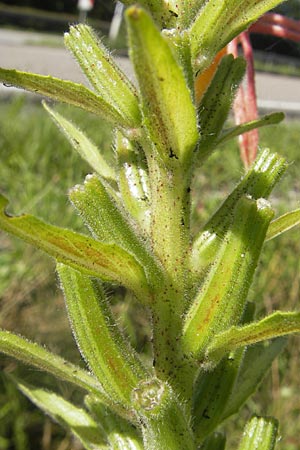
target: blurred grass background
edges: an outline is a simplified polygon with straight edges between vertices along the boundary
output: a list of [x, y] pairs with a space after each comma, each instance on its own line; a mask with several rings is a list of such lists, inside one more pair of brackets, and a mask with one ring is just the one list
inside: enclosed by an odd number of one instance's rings
[[[25, 212], [37, 215], [45, 220], [55, 224], [80, 230], [83, 225], [68, 203], [67, 192], [70, 187], [81, 182], [90, 169], [71, 148], [39, 104], [21, 96], [17, 96], [9, 102], [0, 104], [0, 190], [10, 198], [10, 212], [17, 214]], [[54, 263], [46, 256], [20, 241], [0, 232], [0, 327], [11, 330], [44, 344], [53, 351], [61, 354], [73, 361], [79, 362], [79, 357], [71, 336], [61, 293], [55, 276]], [[282, 440], [278, 445], [278, 450], [300, 450], [300, 401], [299, 378], [300, 368], [299, 337], [291, 337], [287, 348], [274, 364], [270, 373], [256, 395], [247, 404], [238, 420], [229, 426], [231, 442], [236, 442], [245, 421], [252, 413], [274, 415], [281, 421]], [[300, 275], [300, 233], [297, 229], [266, 244], [249, 297], [256, 303], [259, 314], [279, 309], [287, 310], [299, 309]], [[38, 411], [18, 392], [8, 378], [3, 376], [0, 380], [0, 450], [54, 450], [79, 449], [78, 443]], [[242, 164], [239, 159], [237, 143], [233, 141], [214, 153], [205, 166], [196, 176], [193, 191], [195, 211], [193, 219], [195, 231], [203, 224], [231, 190], [243, 174]], [[273, 194], [272, 203], [278, 215], [299, 206], [300, 182], [300, 120], [290, 120], [278, 126], [261, 130], [260, 148], [268, 147], [284, 155], [290, 163], [288, 172]], [[112, 158], [112, 137], [110, 127], [96, 117], [68, 107], [58, 106], [58, 110], [78, 124], [94, 141], [108, 159]], [[42, 377], [38, 371], [22, 367], [12, 360], [0, 355], [0, 366], [8, 373], [15, 369], [20, 376], [31, 382]], [[131, 314], [136, 325], [141, 331], [139, 340], [145, 335], [146, 319], [140, 310], [137, 314], [130, 302], [120, 303], [115, 306], [121, 315]], [[67, 397], [79, 395], [73, 390], [46, 377], [44, 382], [56, 385]]]

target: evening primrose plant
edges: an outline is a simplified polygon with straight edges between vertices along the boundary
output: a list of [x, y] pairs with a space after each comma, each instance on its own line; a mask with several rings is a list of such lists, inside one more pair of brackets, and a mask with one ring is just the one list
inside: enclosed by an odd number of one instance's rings
[[[255, 306], [246, 301], [263, 245], [300, 222], [300, 210], [289, 212], [276, 219], [268, 197], [287, 168], [286, 159], [267, 150], [263, 151], [213, 216], [192, 236], [191, 195], [194, 177], [214, 150], [228, 140], [259, 127], [279, 123], [283, 117], [279, 112], [227, 129], [226, 120], [245, 71], [245, 61], [221, 51], [229, 42], [267, 11], [279, 4], [278, 0], [250, 0], [240, 1], [184, 0], [180, 1], [144, 0], [131, 7], [131, 1], [125, 1], [130, 56], [137, 82], [133, 84], [116, 64], [106, 48], [88, 25], [73, 25], [65, 36], [65, 44], [77, 60], [92, 88], [48, 76], [1, 69], [0, 78], [5, 84], [17, 86], [78, 107], [103, 117], [115, 127], [114, 149], [115, 165], [109, 165], [99, 150], [80, 129], [45, 103], [44, 107], [74, 147], [93, 169], [83, 182], [69, 191], [70, 201], [90, 232], [84, 234], [50, 225], [31, 215], [12, 216], [7, 213], [8, 200], [1, 195], [0, 227], [4, 230], [43, 250], [55, 259], [73, 333], [87, 369], [74, 365], [42, 347], [8, 331], [0, 331], [0, 351], [76, 386], [86, 394], [81, 408], [56, 393], [15, 378], [18, 388], [41, 409], [75, 434], [86, 449], [153, 450], [225, 450], [226, 438], [220, 427], [228, 418], [237, 413], [256, 388], [285, 344], [285, 335], [300, 331], [300, 312], [276, 312], [264, 318], [255, 316]], [[116, 286], [121, 286], [147, 310], [151, 319], [152, 357], [138, 353], [111, 310], [112, 292], [116, 292]], [[238, 450], [273, 450], [276, 444], [277, 424], [274, 418], [253, 416], [247, 424]]]

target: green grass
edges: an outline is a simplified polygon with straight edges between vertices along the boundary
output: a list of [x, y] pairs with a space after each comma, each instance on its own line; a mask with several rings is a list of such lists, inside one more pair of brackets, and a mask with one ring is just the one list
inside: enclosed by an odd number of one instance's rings
[[[11, 200], [11, 212], [18, 214], [25, 212], [37, 215], [47, 221], [62, 226], [82, 229], [82, 223], [68, 204], [67, 192], [70, 187], [81, 182], [90, 169], [70, 147], [41, 106], [17, 96], [11, 103], [1, 103], [0, 108], [0, 188]], [[0, 233], [0, 326], [47, 344], [53, 351], [66, 355], [75, 362], [77, 355], [68, 326], [62, 298], [56, 282], [53, 262], [46, 256], [20, 241]], [[251, 412], [276, 415], [281, 423], [282, 442], [278, 446], [278, 450], [299, 450], [300, 420], [300, 400], [299, 379], [300, 365], [298, 337], [294, 337], [278, 362], [274, 364], [271, 374], [258, 393], [245, 408], [235, 428], [239, 429]], [[257, 272], [255, 283], [250, 292], [250, 299], [257, 304], [258, 315], [281, 308], [285, 310], [299, 309], [300, 285], [300, 229], [291, 232], [267, 244]], [[193, 187], [195, 210], [193, 227], [195, 232], [226, 196], [244, 172], [239, 158], [237, 145], [234, 141], [216, 151], [198, 175]], [[300, 179], [300, 120], [261, 130], [260, 145], [281, 153], [290, 161], [289, 171], [274, 192], [272, 202], [278, 215], [290, 209], [299, 207]], [[13, 389], [6, 379], [0, 382], [0, 418], [2, 410], [3, 418], [0, 428], [0, 448], [10, 441], [6, 448], [20, 450], [31, 450], [30, 441], [37, 432], [41, 439], [49, 422], [23, 399], [15, 396]], [[68, 107], [59, 106], [59, 111], [69, 117], [91, 136], [94, 141], [110, 160], [113, 154], [111, 146], [112, 137], [110, 128], [98, 118]], [[139, 331], [139, 340], [144, 338], [145, 319], [141, 313], [134, 315], [134, 307], [130, 303], [116, 303], [116, 310], [126, 318], [127, 313], [131, 314]], [[68, 438], [53, 425], [48, 450], [58, 449], [58, 441], [69, 443]], [[35, 371], [20, 369], [28, 379], [40, 377]], [[2, 365], [9, 371], [14, 364], [3, 359]], [[230, 432], [233, 442], [237, 433], [231, 427]], [[9, 406], [13, 397], [17, 399], [11, 407], [15, 408], [13, 413]]]

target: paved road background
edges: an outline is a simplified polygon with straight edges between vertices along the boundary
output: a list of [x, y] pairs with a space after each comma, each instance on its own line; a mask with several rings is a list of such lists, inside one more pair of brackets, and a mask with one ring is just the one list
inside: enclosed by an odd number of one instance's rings
[[[4, 68], [16, 68], [20, 70], [30, 71], [47, 75], [51, 75], [87, 84], [85, 77], [82, 74], [78, 65], [68, 51], [60, 47], [48, 47], [44, 45], [40, 45], [42, 41], [55, 42], [59, 44], [60, 38], [52, 35], [42, 35], [37, 33], [7, 30], [0, 29], [0, 66]], [[291, 113], [300, 114], [300, 78], [283, 76], [264, 73], [257, 73], [256, 78], [256, 84], [259, 108], [266, 110], [282, 110]], [[119, 64], [132, 80], [133, 77], [130, 62], [127, 57], [116, 57]], [[0, 85], [0, 94], [7, 95], [16, 90]]]

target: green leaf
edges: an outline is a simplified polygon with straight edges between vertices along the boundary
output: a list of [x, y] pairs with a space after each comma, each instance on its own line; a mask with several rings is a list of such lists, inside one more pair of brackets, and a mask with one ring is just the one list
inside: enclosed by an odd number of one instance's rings
[[134, 256], [144, 269], [150, 281], [156, 282], [160, 275], [160, 271], [154, 259], [142, 239], [116, 203], [107, 191], [104, 185], [96, 175], [87, 175], [84, 185], [78, 185], [70, 191], [69, 195], [70, 199], [94, 235], [103, 242], [112, 244], [116, 244]]
[[225, 436], [221, 433], [217, 432], [215, 432], [208, 437], [200, 448], [200, 450], [225, 450], [226, 440]]
[[145, 124], [149, 132], [151, 141], [155, 143], [156, 150], [161, 158], [169, 165], [178, 159], [177, 162], [190, 164], [191, 157], [198, 139], [198, 135], [195, 108], [193, 104], [191, 94], [187, 87], [183, 71], [176, 61], [170, 48], [147, 13], [138, 7], [133, 6], [127, 10], [127, 18], [131, 59], [133, 63], [140, 88], [142, 97]]
[[209, 66], [215, 55], [219, 51], [235, 37], [240, 33], [245, 30], [264, 13], [278, 5], [283, 0], [244, 0], [242, 6], [241, 12], [241, 0], [214, 1], [210, 0], [205, 2], [194, 22], [191, 26], [190, 30], [191, 48], [195, 66], [195, 70], [202, 71]]
[[238, 412], [241, 407], [253, 393], [254, 394], [270, 369], [273, 361], [280, 353], [286, 345], [286, 338], [281, 337], [270, 342], [258, 343], [245, 349], [244, 357], [241, 364], [238, 375], [236, 379], [234, 388], [222, 414], [222, 421], [226, 419], [230, 416]]
[[149, 295], [146, 277], [143, 269], [133, 256], [114, 244], [108, 244], [102, 243], [91, 238], [71, 231], [48, 224], [30, 215], [24, 215], [16, 217], [12, 217], [6, 214], [5, 210], [8, 203], [4, 196], [0, 196], [0, 207], [2, 210], [0, 214], [0, 227], [5, 231], [23, 239], [25, 241], [46, 252], [58, 261], [70, 266], [86, 274], [94, 277], [98, 277], [104, 280], [116, 282], [121, 284], [133, 291], [137, 297], [143, 301], [147, 300]]
[[62, 426], [73, 433], [81, 442], [86, 450], [108, 450], [109, 448], [105, 432], [84, 409], [75, 406], [60, 396], [53, 392], [47, 391], [41, 388], [34, 387], [13, 377], [18, 387], [26, 397], [28, 397], [34, 404]]
[[97, 95], [83, 85], [69, 81], [60, 79], [54, 77], [35, 74], [8, 69], [4, 69], [0, 68], [0, 81], [6, 84], [22, 88], [29, 91], [45, 96], [51, 99], [63, 102], [83, 109], [100, 116], [119, 127], [131, 127], [132, 124], [127, 121], [108, 103], [101, 97]]
[[229, 140], [242, 134], [261, 127], [278, 124], [285, 118], [284, 113], [279, 112], [275, 112], [264, 116], [258, 119], [245, 123], [239, 125], [229, 129], [225, 130], [217, 141], [215, 146], [218, 146]]
[[207, 268], [214, 260], [217, 252], [232, 221], [232, 217], [235, 206], [239, 199], [245, 194], [257, 199], [261, 197], [266, 198], [269, 196], [272, 190], [284, 173], [287, 167], [285, 160], [277, 154], [273, 154], [266, 148], [259, 156], [253, 165], [250, 169], [220, 207], [195, 238], [193, 243], [191, 257], [191, 269], [194, 274], [201, 274], [202, 270]]
[[43, 106], [50, 115], [56, 124], [63, 132], [71, 144], [79, 154], [92, 168], [96, 172], [103, 178], [111, 181], [115, 181], [116, 175], [114, 171], [107, 163], [97, 148], [82, 131], [65, 118], [51, 108], [43, 101]]
[[200, 358], [204, 356], [206, 346], [215, 335], [235, 324], [239, 323], [244, 309], [248, 292], [261, 250], [269, 223], [273, 216], [273, 212], [268, 202], [263, 199], [253, 200], [243, 196], [238, 202], [233, 213], [233, 221], [221, 244], [220, 249], [214, 262], [202, 285], [198, 294], [186, 315], [183, 340], [186, 353], [192, 352]]
[[227, 118], [237, 90], [245, 72], [245, 61], [241, 58], [234, 58], [230, 55], [223, 57], [217, 69], [216, 73], [204, 95], [198, 107], [199, 113], [198, 119], [200, 130], [200, 138], [198, 150], [198, 159], [202, 162], [215, 147], [220, 133]]
[[64, 35], [64, 40], [67, 47], [73, 54], [79, 63], [83, 71], [96, 91], [101, 97], [106, 102], [123, 117], [125, 122], [131, 125], [131, 127], [139, 127], [141, 124], [141, 116], [136, 89], [114, 61], [109, 52], [97, 37], [89, 26], [82, 24], [70, 27], [70, 31]]
[[215, 336], [212, 340], [207, 349], [207, 356], [210, 361], [217, 362], [227, 353], [241, 347], [251, 345], [268, 339], [272, 339], [277, 337], [300, 332], [300, 312], [282, 312], [278, 311], [257, 322], [252, 323], [241, 327], [234, 326], [223, 332]]
[[254, 416], [248, 422], [244, 430], [243, 435], [238, 450], [274, 450], [276, 445], [276, 441], [278, 428], [278, 421], [271, 417], [260, 417]]
[[48, 351], [44, 348], [12, 333], [7, 331], [0, 330], [0, 351], [8, 355], [17, 359], [22, 362], [36, 367], [41, 370], [48, 372], [60, 379], [74, 384], [77, 386], [103, 398], [104, 394], [101, 386], [95, 378], [86, 371], [77, 366], [72, 364], [60, 357]]
[[267, 241], [275, 238], [276, 237], [297, 226], [300, 224], [300, 209], [295, 209], [297, 210], [291, 211], [273, 220], [270, 224], [267, 232], [266, 239]]
[[66, 266], [58, 265], [58, 271], [65, 297], [69, 316], [77, 343], [82, 355], [92, 371], [98, 379], [105, 391], [116, 403], [121, 403], [131, 410], [131, 398], [132, 392], [140, 380], [147, 377], [147, 371], [142, 365], [137, 355], [120, 331], [117, 324], [112, 315], [103, 288], [93, 280]]
[[108, 441], [112, 450], [145, 450], [142, 441], [142, 437], [138, 429], [137, 429], [129, 422], [116, 415], [93, 397], [89, 395], [85, 397], [85, 404], [89, 410], [96, 419], [98, 423], [101, 423], [106, 432]]

